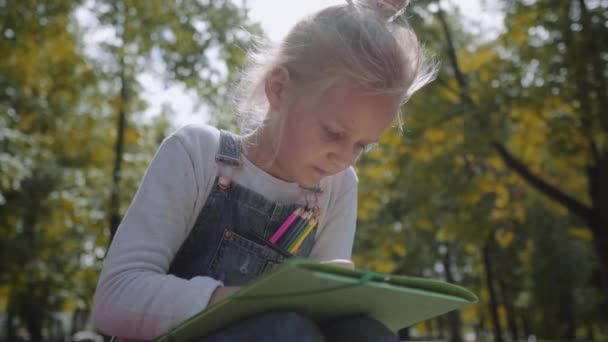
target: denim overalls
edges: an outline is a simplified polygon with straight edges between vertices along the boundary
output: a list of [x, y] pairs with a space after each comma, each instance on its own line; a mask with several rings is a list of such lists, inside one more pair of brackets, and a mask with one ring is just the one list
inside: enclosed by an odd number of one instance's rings
[[[225, 286], [242, 286], [280, 263], [288, 256], [264, 245], [263, 241], [268, 241], [270, 237], [296, 208], [301, 205], [295, 204], [285, 204], [271, 201], [260, 194], [231, 181], [232, 172], [237, 172], [241, 164], [241, 138], [227, 131], [220, 131], [220, 139], [219, 150], [216, 156], [219, 171], [211, 191], [189, 235], [178, 251], [171, 264], [168, 273], [186, 279], [198, 276], [208, 276], [223, 282]], [[315, 229], [293, 255], [301, 257], [308, 257], [314, 244]]]

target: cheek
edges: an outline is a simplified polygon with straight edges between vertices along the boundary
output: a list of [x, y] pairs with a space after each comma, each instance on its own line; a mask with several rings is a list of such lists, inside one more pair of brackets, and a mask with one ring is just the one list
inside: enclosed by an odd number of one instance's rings
[[308, 136], [299, 132], [291, 132], [285, 136], [283, 152], [285, 155], [291, 159], [295, 159], [309, 153], [310, 144], [310, 140]]
[[319, 134], [314, 129], [314, 123], [310, 117], [310, 113], [306, 113], [294, 112], [295, 117], [289, 118], [285, 123], [283, 134], [283, 148], [281, 148], [281, 152], [284, 157], [289, 160], [307, 159], [314, 158], [315, 154], [319, 154], [321, 145]]
[[310, 136], [304, 132], [286, 132], [285, 140], [280, 151], [281, 158], [283, 162], [292, 165], [308, 164], [317, 160], [322, 150], [317, 137]]

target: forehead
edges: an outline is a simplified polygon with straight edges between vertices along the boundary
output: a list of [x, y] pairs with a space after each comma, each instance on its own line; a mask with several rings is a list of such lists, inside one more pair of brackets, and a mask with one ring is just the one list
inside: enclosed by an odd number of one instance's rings
[[330, 87], [320, 95], [318, 103], [317, 113], [324, 119], [328, 121], [334, 121], [349, 128], [357, 128], [354, 126], [366, 126], [371, 130], [380, 128], [382, 129], [389, 125], [396, 113], [399, 106], [399, 97], [392, 94], [381, 94], [368, 88], [361, 86], [335, 85]]

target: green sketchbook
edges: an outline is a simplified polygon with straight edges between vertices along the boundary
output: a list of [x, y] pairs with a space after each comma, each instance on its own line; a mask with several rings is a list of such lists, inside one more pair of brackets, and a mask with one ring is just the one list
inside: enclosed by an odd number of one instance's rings
[[241, 319], [260, 313], [281, 310], [297, 311], [319, 321], [353, 315], [367, 315], [378, 320], [394, 331], [462, 307], [478, 301], [474, 294], [459, 286], [435, 280], [411, 277], [390, 275], [349, 269], [339, 266], [300, 259], [293, 259], [287, 261], [272, 271], [267, 273], [220, 302], [207, 308], [174, 328], [156, 341], [186, 341], [192, 338], [205, 335]]

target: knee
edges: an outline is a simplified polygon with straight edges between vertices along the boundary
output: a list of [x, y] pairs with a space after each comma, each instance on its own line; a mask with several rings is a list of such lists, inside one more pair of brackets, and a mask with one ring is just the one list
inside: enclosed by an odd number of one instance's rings
[[319, 328], [316, 323], [307, 317], [296, 312], [287, 311], [289, 312], [278, 312], [269, 314], [269, 321], [272, 321], [272, 332], [271, 333], [273, 341], [290, 341], [313, 342], [323, 342], [325, 340]]
[[323, 332], [329, 341], [366, 341], [389, 342], [397, 342], [398, 338], [396, 334], [377, 320], [364, 316], [358, 316], [354, 317], [349, 317], [340, 319], [326, 323], [323, 327]]
[[397, 342], [398, 340], [397, 334], [384, 325], [378, 321], [374, 319], [367, 317], [362, 317], [354, 322], [355, 325], [361, 324], [370, 335], [371, 340], [381, 342]]

